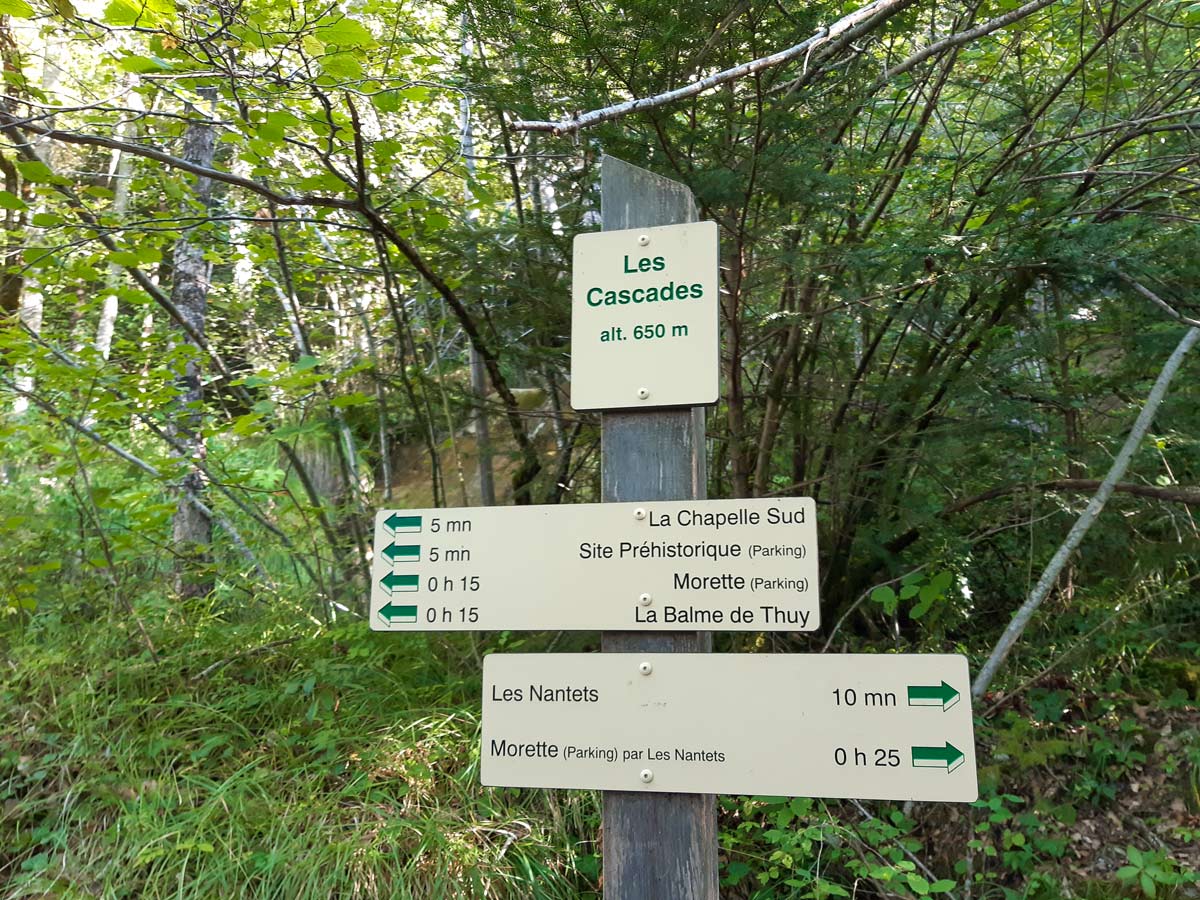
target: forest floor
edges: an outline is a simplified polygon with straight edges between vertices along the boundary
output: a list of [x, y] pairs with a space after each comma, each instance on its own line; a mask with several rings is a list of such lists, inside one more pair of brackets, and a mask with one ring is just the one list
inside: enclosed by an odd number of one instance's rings
[[[51, 897], [581, 897], [600, 891], [599, 800], [592, 792], [495, 790], [478, 786], [479, 654], [503, 648], [497, 636], [375, 635], [360, 624], [299, 628], [279, 609], [247, 617], [197, 609], [186, 621], [166, 604], [139, 606], [158, 658], [152, 659], [138, 630], [127, 620], [108, 618], [106, 629], [87, 629], [90, 605], [4, 633], [0, 647], [0, 898]], [[721, 798], [723, 896], [730, 898], [863, 896], [981, 898], [1192, 898], [1200, 895], [1200, 712], [1194, 699], [1177, 690], [1165, 701], [1135, 690], [1073, 692], [1052, 683], [1039, 685], [1000, 707], [978, 729], [982, 798], [974, 806], [870, 804], [765, 798]]]

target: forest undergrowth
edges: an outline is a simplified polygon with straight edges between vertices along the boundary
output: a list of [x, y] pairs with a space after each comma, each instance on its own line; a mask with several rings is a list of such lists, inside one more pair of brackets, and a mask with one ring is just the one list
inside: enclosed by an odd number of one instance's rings
[[[284, 604], [196, 602], [185, 607], [148, 593], [132, 606], [145, 632], [128, 616], [85, 599], [5, 619], [0, 642], [0, 897], [416, 897], [575, 897], [600, 892], [599, 796], [591, 792], [495, 789], [478, 786], [480, 654], [509, 647], [541, 649], [541, 637], [373, 634], [359, 621], [325, 627], [300, 623]], [[722, 896], [733, 898], [935, 897], [962, 898], [1086, 897], [1095, 900], [1196, 896], [1200, 857], [1200, 644], [1185, 637], [1190, 596], [1184, 590], [1157, 612], [1159, 627], [1139, 641], [1130, 628], [1104, 631], [1056, 670], [987, 698], [976, 710], [982, 798], [972, 806], [821, 801], [803, 798], [721, 797]]]

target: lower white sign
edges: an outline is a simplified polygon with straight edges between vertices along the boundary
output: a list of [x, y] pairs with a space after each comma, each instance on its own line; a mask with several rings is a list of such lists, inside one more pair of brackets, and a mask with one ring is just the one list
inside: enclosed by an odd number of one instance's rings
[[499, 786], [970, 802], [978, 798], [975, 751], [966, 658], [958, 655], [808, 654], [613, 654], [492, 654], [484, 659], [481, 777], [484, 785]]

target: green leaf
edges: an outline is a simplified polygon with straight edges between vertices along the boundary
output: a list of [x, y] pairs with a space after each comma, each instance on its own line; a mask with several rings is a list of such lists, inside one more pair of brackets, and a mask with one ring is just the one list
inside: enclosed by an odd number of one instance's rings
[[930, 891], [936, 893], [947, 892], [954, 889], [956, 885], [955, 881], [947, 879], [938, 879], [930, 885]]
[[151, 26], [175, 20], [175, 5], [173, 0], [111, 0], [104, 13], [104, 21], [109, 25], [128, 26], [132, 25]]
[[320, 365], [320, 360], [314, 356], [308, 355], [303, 355], [296, 360], [292, 365], [295, 370], [301, 372], [313, 369]]
[[125, 267], [137, 267], [140, 261], [137, 253], [133, 251], [127, 251], [118, 250], [112, 251], [108, 254], [108, 260], [113, 263]]
[[909, 886], [920, 896], [924, 896], [930, 894], [931, 886], [927, 880], [915, 872], [909, 872], [906, 877]]
[[1154, 881], [1147, 873], [1143, 872], [1140, 877], [1140, 883], [1143, 893], [1148, 897], [1153, 899], [1156, 895], [1156, 886]]
[[949, 571], [942, 571], [933, 576], [930, 580], [930, 584], [939, 594], [944, 592], [950, 587], [953, 582], [953, 573]]
[[12, 193], [4, 190], [0, 190], [0, 208], [14, 210], [22, 210], [28, 208], [28, 204]]
[[372, 96], [372, 103], [378, 111], [388, 113], [397, 111], [400, 106], [400, 96], [396, 91], [383, 91]]
[[331, 401], [330, 405], [336, 408], [342, 408], [365, 405], [372, 403], [374, 399], [358, 391], [353, 393], [337, 397]]
[[428, 86], [422, 85], [414, 85], [397, 92], [400, 98], [421, 102], [428, 100], [431, 94], [431, 90]]
[[282, 111], [277, 111], [269, 114], [264, 122], [258, 126], [258, 136], [260, 140], [276, 143], [281, 142], [285, 135], [286, 126], [299, 124], [300, 120], [290, 112]]
[[0, 15], [6, 15], [18, 18], [31, 18], [35, 13], [33, 7], [23, 0], [0, 0]]
[[1144, 858], [1142, 852], [1137, 848], [1131, 845], [1129, 845], [1126, 850], [1126, 854], [1129, 862], [1138, 867], [1142, 867], [1144, 864]]
[[132, 54], [123, 57], [118, 60], [118, 66], [124, 71], [137, 74], [166, 71], [174, 69], [169, 63], [156, 57], [150, 57]]
[[750, 866], [743, 862], [738, 861], [734, 861], [727, 864], [725, 868], [726, 876], [724, 882], [727, 885], [736, 885], [743, 878], [751, 872]]
[[322, 57], [321, 64], [325, 73], [336, 78], [356, 78], [361, 76], [363, 72], [359, 59], [350, 52], [338, 52]]
[[325, 51], [324, 43], [314, 35], [308, 34], [302, 38], [301, 45], [304, 51], [311, 56], [315, 57], [319, 57], [323, 55]]
[[162, 261], [162, 252], [159, 248], [152, 245], [144, 244], [139, 244], [134, 251], [139, 264], [153, 264]]
[[334, 22], [321, 25], [315, 30], [315, 37], [326, 44], [332, 44], [342, 48], [355, 49], [367, 49], [375, 47], [377, 43], [368, 28], [359, 21], [349, 18], [344, 18]]
[[886, 612], [890, 614], [895, 612], [897, 604], [897, 597], [895, 592], [890, 586], [878, 586], [871, 592], [870, 599], [874, 602], [880, 604]]
[[63, 218], [55, 213], [35, 213], [30, 221], [34, 226], [41, 227], [52, 227], [63, 223]]
[[33, 183], [49, 183], [60, 179], [47, 165], [39, 161], [17, 161], [16, 165], [25, 181]]
[[234, 420], [232, 430], [235, 435], [240, 436], [246, 436], [261, 431], [263, 428], [261, 421], [261, 417], [256, 413], [250, 413], [238, 417]]

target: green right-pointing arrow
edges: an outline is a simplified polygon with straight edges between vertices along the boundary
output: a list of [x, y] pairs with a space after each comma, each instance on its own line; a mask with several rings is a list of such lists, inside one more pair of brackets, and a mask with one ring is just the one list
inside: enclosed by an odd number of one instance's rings
[[940, 685], [920, 685], [907, 687], [908, 706], [941, 706], [944, 712], [957, 704], [961, 693], [943, 680]]
[[942, 747], [935, 747], [915, 746], [911, 748], [912, 767], [920, 767], [945, 768], [948, 773], [954, 771], [965, 759], [964, 753], [947, 741]]

